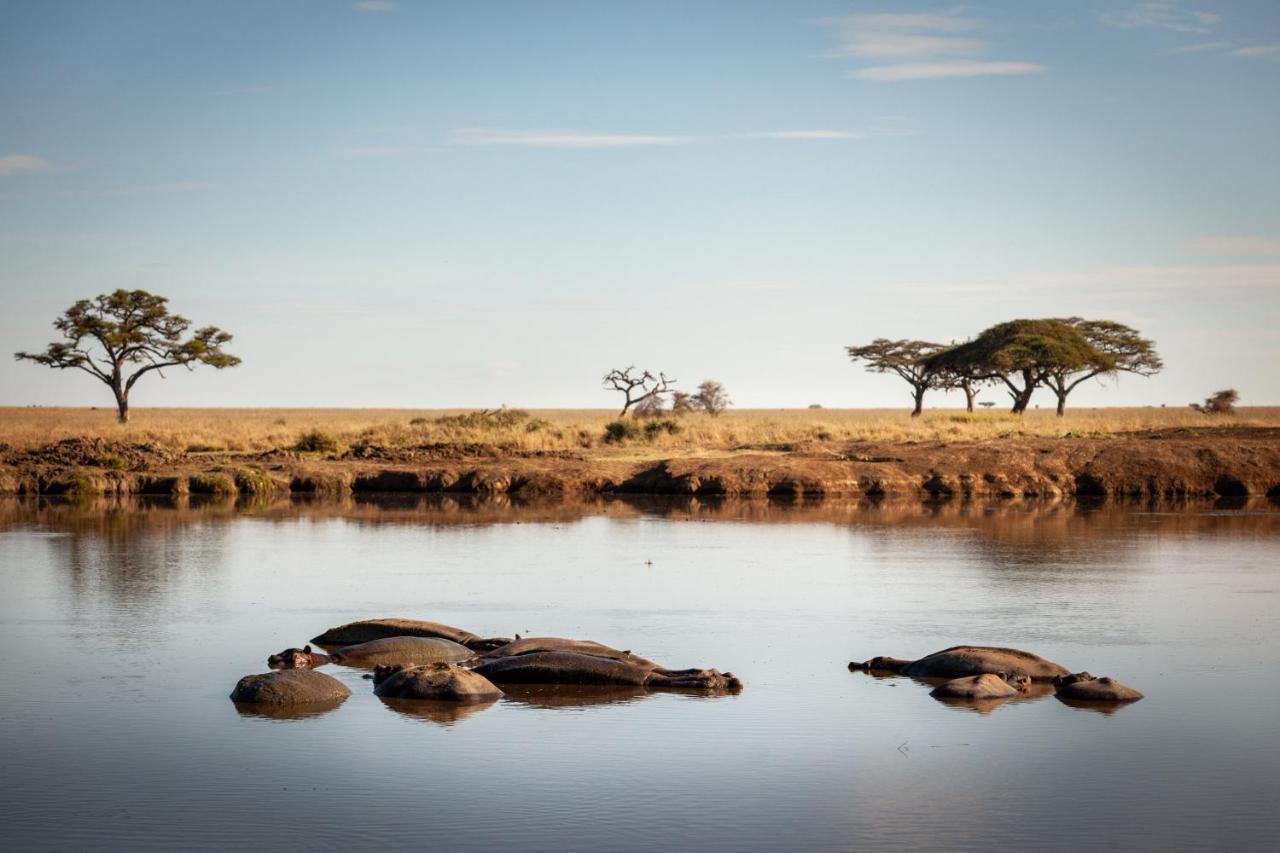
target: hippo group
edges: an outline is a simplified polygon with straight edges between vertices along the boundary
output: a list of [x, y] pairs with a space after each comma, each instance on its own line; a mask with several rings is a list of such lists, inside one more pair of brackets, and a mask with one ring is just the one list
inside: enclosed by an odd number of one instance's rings
[[885, 657], [874, 657], [862, 662], [849, 662], [848, 669], [882, 676], [891, 675], [907, 676], [933, 686], [930, 696], [949, 703], [971, 703], [977, 710], [987, 710], [1010, 698], [1053, 692], [1056, 698], [1069, 705], [1096, 710], [1110, 711], [1143, 698], [1143, 694], [1108, 677], [1097, 678], [1086, 672], [1073, 673], [1066, 667], [1025, 651], [1001, 647], [955, 646], [913, 660]]
[[298, 706], [301, 710], [319, 704], [336, 707], [351, 694], [339, 680], [314, 670], [330, 664], [371, 670], [375, 695], [387, 701], [413, 700], [464, 705], [490, 704], [505, 695], [498, 684], [590, 686], [639, 689], [685, 689], [721, 694], [741, 691], [743, 682], [731, 673], [712, 669], [668, 669], [648, 659], [592, 641], [549, 637], [527, 638], [487, 638], [444, 624], [398, 618], [365, 620], [331, 628], [311, 640], [326, 651], [315, 651], [310, 644], [300, 648], [288, 648], [267, 658], [271, 672], [243, 677], [230, 696], [237, 706], [254, 712]]

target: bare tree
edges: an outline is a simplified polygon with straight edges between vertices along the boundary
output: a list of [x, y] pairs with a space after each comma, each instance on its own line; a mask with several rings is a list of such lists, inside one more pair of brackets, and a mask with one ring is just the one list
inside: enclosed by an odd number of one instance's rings
[[729, 407], [732, 403], [723, 384], [713, 380], [705, 380], [699, 386], [698, 391], [693, 398], [694, 405], [711, 416], [717, 416]]
[[[79, 300], [53, 323], [65, 340], [49, 344], [43, 353], [17, 352], [14, 357], [57, 369], [73, 368], [82, 370], [110, 387], [116, 400], [119, 421], [123, 423], [129, 420], [128, 395], [141, 376], [153, 371], [162, 376], [163, 368], [181, 366], [190, 370], [198, 363], [220, 369], [237, 365], [241, 359], [222, 351], [221, 347], [232, 340], [232, 335], [213, 326], [199, 328], [186, 340], [181, 339], [191, 324], [185, 317], [168, 312], [166, 298], [143, 291], [119, 289], [91, 300]], [[125, 376], [129, 365], [140, 365], [132, 374]]]
[[679, 416], [685, 415], [696, 411], [697, 407], [691, 395], [687, 392], [676, 390], [672, 390], [671, 410], [672, 414]]
[[675, 379], [666, 377], [661, 371], [656, 377], [648, 370], [637, 376], [634, 365], [623, 370], [613, 369], [603, 377], [603, 388], [623, 392], [625, 401], [619, 416], [625, 416], [631, 407], [647, 399], [664, 394], [670, 391]]

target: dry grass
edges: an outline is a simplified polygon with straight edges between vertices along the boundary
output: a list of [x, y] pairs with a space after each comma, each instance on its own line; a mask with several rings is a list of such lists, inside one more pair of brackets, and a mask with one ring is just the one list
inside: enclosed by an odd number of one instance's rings
[[99, 437], [149, 443], [169, 449], [193, 452], [251, 452], [295, 447], [307, 432], [333, 439], [339, 449], [365, 444], [399, 447], [441, 443], [494, 445], [516, 450], [591, 450], [591, 455], [632, 458], [666, 455], [716, 455], [747, 447], [755, 449], [817, 448], [857, 441], [885, 442], [1075, 436], [1099, 437], [1136, 430], [1223, 426], [1280, 426], [1280, 407], [1242, 408], [1235, 417], [1208, 417], [1187, 409], [1135, 408], [1077, 409], [1058, 419], [1051, 409], [1034, 410], [1021, 417], [987, 410], [970, 415], [958, 410], [932, 410], [913, 420], [905, 410], [733, 410], [717, 418], [701, 414], [677, 418], [678, 429], [613, 445], [603, 441], [606, 423], [617, 419], [613, 410], [532, 410], [520, 416], [468, 417], [465, 410], [315, 409], [134, 409], [130, 425], [116, 424], [113, 410], [76, 408], [0, 408], [0, 443], [16, 447], [39, 445], [69, 437]]

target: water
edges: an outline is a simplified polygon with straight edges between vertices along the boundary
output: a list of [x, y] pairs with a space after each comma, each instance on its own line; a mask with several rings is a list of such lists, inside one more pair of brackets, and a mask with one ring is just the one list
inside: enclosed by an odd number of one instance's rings
[[[7, 849], [351, 848], [557, 851], [664, 850], [1273, 849], [1280, 832], [1280, 596], [1280, 508], [1273, 504], [1142, 509], [658, 503], [521, 507], [404, 500], [240, 508], [227, 506], [0, 504], [0, 845]], [[745, 679], [741, 695], [710, 697], [674, 693], [526, 691], [488, 707], [455, 710], [380, 702], [357, 671], [329, 667], [355, 694], [335, 711], [297, 720], [241, 715], [226, 697], [239, 676], [265, 670], [265, 656], [351, 619], [393, 615], [433, 619], [485, 633], [594, 638], [677, 667], [717, 666]], [[913, 657], [957, 643], [1014, 645], [1141, 689], [1147, 699], [1109, 714], [1067, 707], [1051, 696], [1007, 703], [984, 713], [940, 704], [919, 683], [847, 672], [846, 662], [879, 654]]]

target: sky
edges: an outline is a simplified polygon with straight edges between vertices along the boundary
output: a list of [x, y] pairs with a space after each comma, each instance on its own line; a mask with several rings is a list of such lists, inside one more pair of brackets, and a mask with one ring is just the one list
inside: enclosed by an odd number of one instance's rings
[[[146, 377], [131, 397], [136, 406], [612, 407], [619, 401], [599, 381], [614, 366], [665, 371], [688, 390], [706, 378], [722, 381], [739, 408], [908, 406], [907, 384], [851, 365], [843, 348], [879, 337], [959, 341], [1008, 318], [1079, 316], [1123, 321], [1157, 341], [1165, 372], [1082, 386], [1071, 399], [1080, 406], [1185, 404], [1234, 386], [1247, 406], [1280, 403], [1280, 3], [1270, 0], [991, 2], [445, 2], [309, 0], [191, 2], [6, 0], [0, 4], [0, 335], [3, 351], [40, 350], [57, 336], [50, 323], [76, 300], [124, 287], [164, 294], [177, 313], [231, 331], [241, 367]], [[0, 361], [0, 405], [111, 405], [109, 390], [80, 371], [56, 371], [6, 357]], [[962, 406], [962, 396], [931, 395], [928, 404]]]

